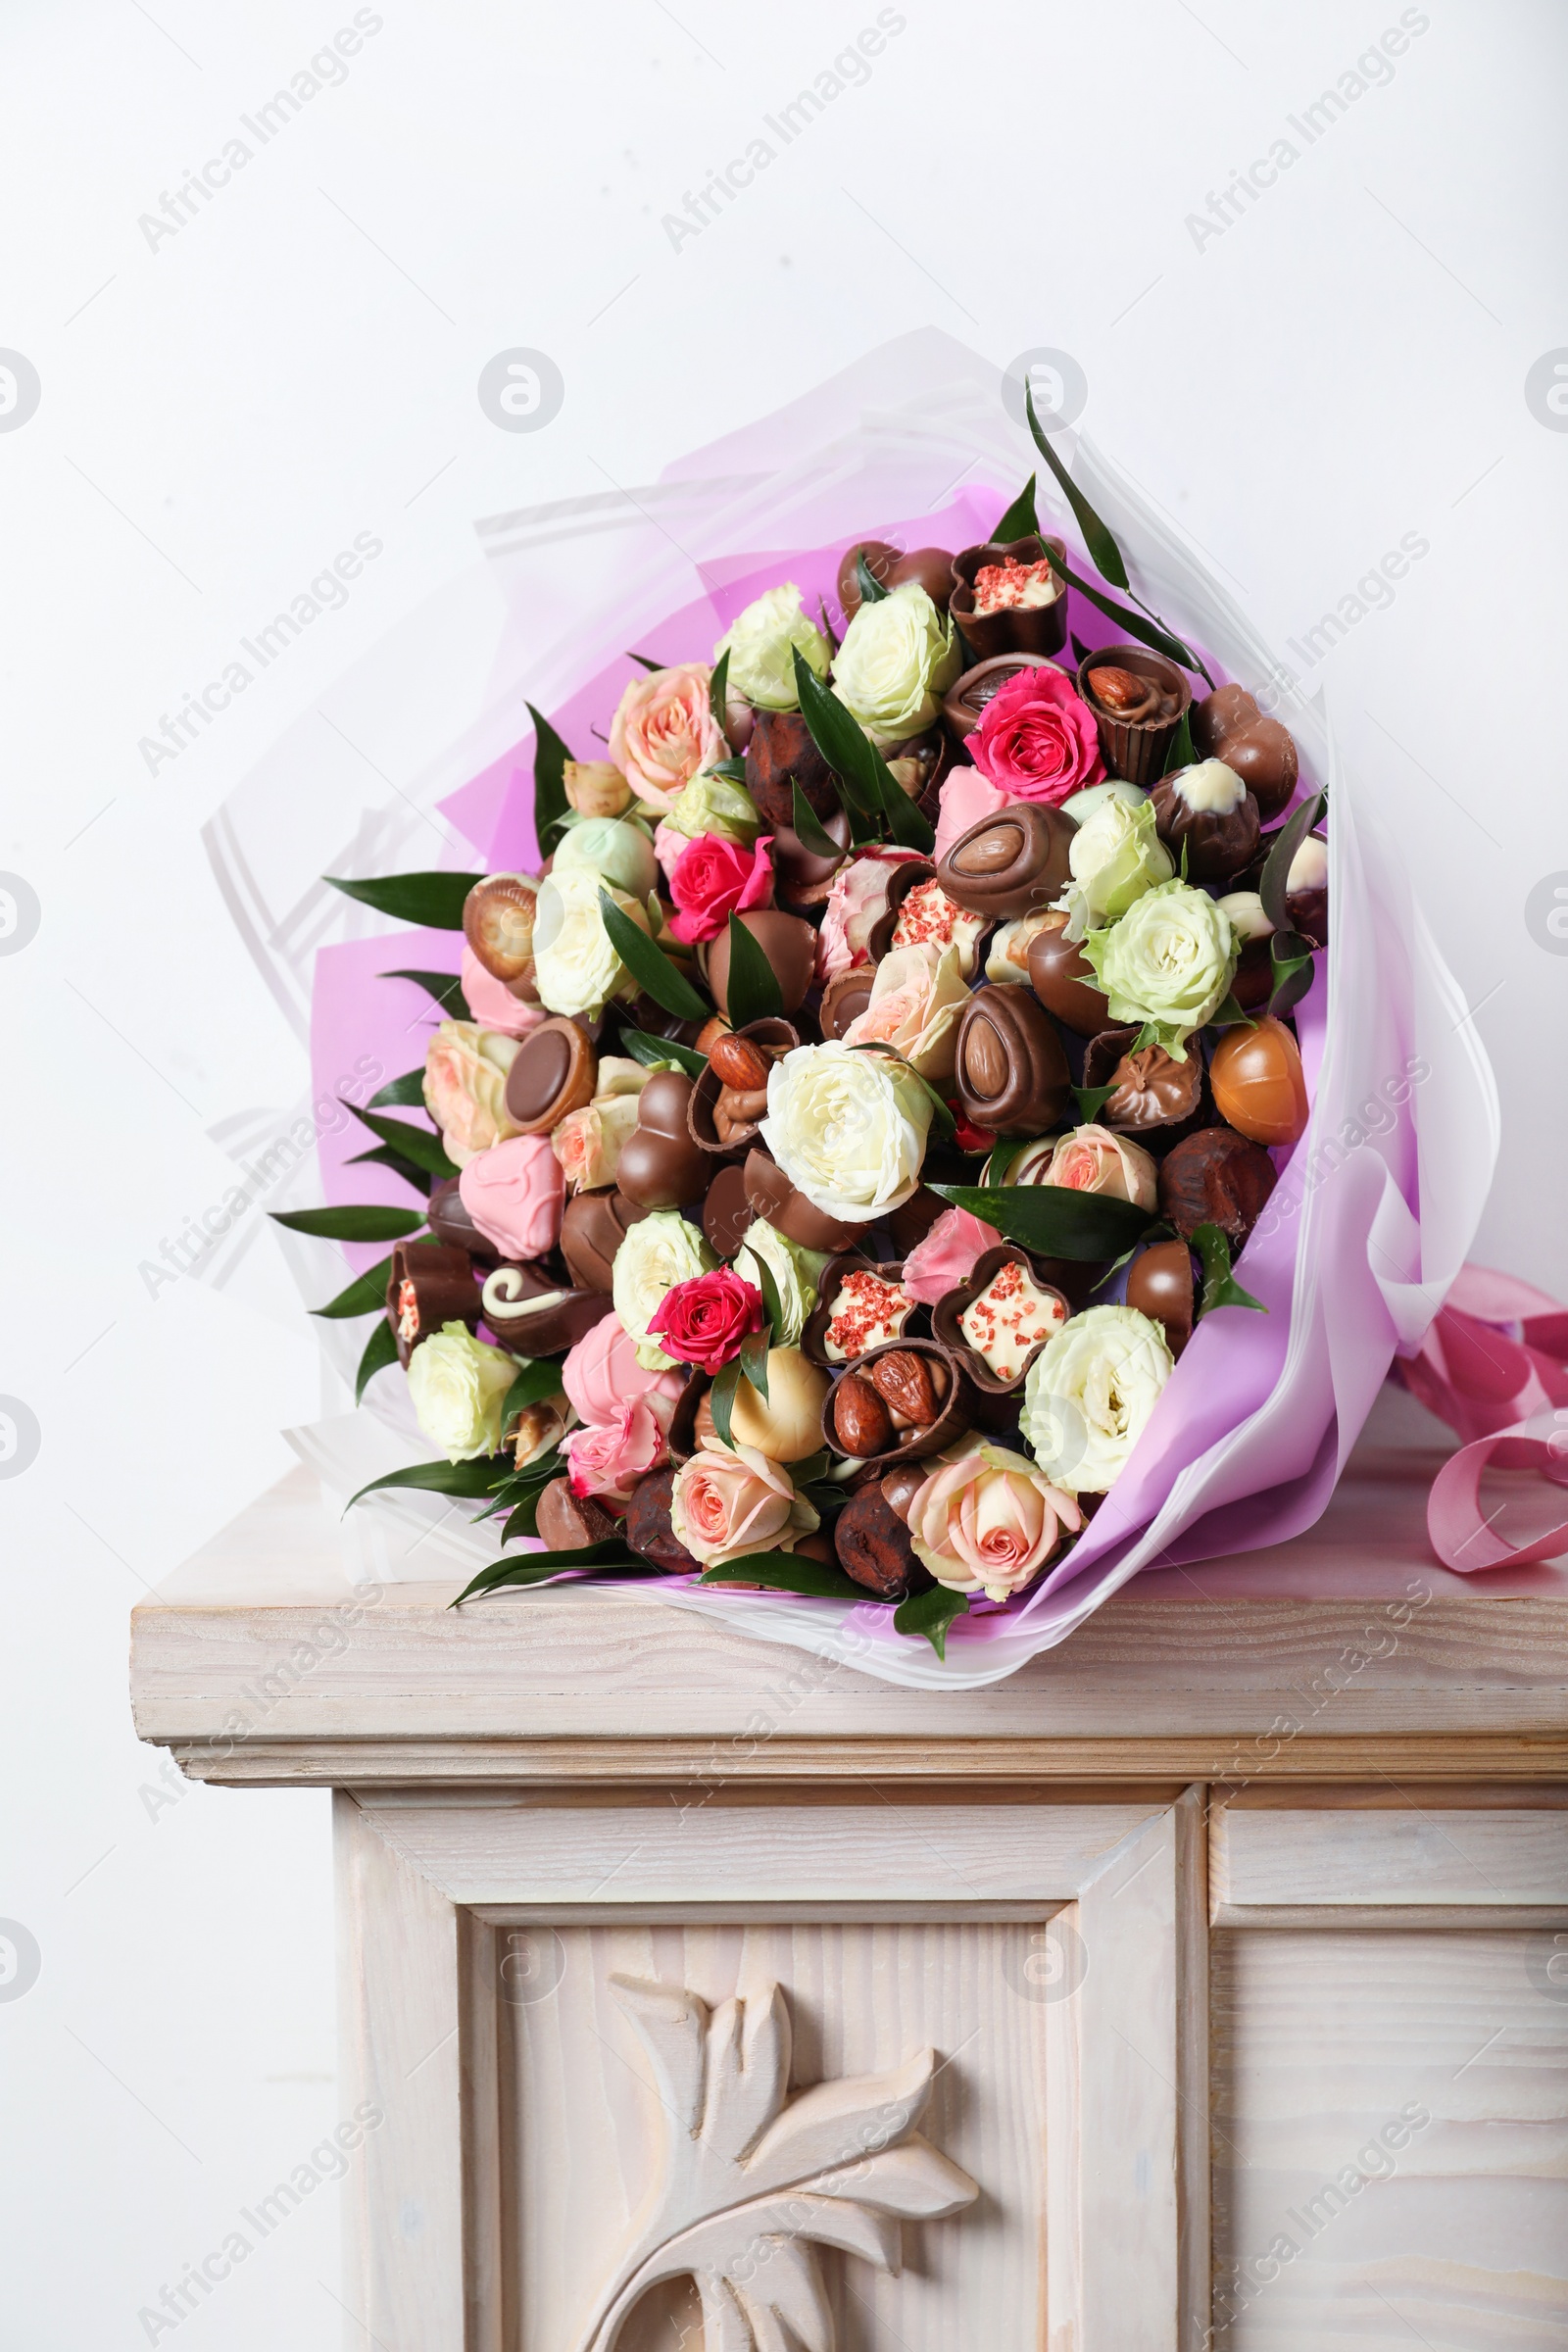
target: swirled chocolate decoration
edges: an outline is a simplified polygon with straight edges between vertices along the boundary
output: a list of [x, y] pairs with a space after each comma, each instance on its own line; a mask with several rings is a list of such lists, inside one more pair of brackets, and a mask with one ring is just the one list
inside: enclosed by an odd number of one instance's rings
[[1085, 1056], [1084, 1083], [1087, 1088], [1109, 1084], [1112, 1090], [1098, 1114], [1101, 1123], [1116, 1132], [1136, 1135], [1179, 1124], [1197, 1112], [1202, 1100], [1202, 1063], [1197, 1053], [1179, 1062], [1156, 1043], [1129, 1053], [1128, 1049], [1139, 1032], [1132, 1028], [1104, 1032], [1091, 1041]]
[[1057, 898], [1069, 878], [1068, 849], [1077, 825], [1059, 809], [1020, 802], [977, 822], [955, 842], [938, 864], [937, 879], [948, 898], [966, 910], [996, 920], [1008, 920], [1042, 910]]
[[1039, 1000], [1020, 983], [989, 984], [974, 994], [960, 1018], [956, 1045], [956, 1087], [963, 1113], [977, 1127], [997, 1134], [1044, 1135], [1065, 1115], [1072, 1094], [1070, 1073], [1062, 1041]]

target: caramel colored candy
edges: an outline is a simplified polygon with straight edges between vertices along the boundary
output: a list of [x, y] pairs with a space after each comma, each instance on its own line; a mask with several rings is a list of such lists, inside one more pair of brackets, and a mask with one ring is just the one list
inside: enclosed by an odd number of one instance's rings
[[1097, 1036], [1110, 1026], [1108, 999], [1099, 988], [1093, 968], [1078, 946], [1067, 941], [1062, 927], [1037, 934], [1028, 947], [1028, 966], [1031, 987], [1044, 1005], [1070, 1031], [1085, 1038]]
[[1227, 1031], [1213, 1053], [1209, 1076], [1216, 1107], [1229, 1125], [1250, 1141], [1273, 1148], [1294, 1146], [1307, 1127], [1309, 1107], [1300, 1055], [1293, 1034], [1279, 1020], [1266, 1016], [1251, 1029], [1242, 1025]]

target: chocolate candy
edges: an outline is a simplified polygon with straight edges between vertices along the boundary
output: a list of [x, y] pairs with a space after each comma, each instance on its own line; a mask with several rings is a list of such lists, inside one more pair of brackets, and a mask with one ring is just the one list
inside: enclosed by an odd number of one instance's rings
[[591, 1497], [576, 1496], [567, 1478], [562, 1477], [550, 1482], [541, 1492], [536, 1509], [536, 1531], [547, 1551], [582, 1550], [616, 1534], [615, 1521]]
[[1160, 1212], [1188, 1241], [1200, 1223], [1218, 1225], [1234, 1246], [1241, 1243], [1252, 1229], [1275, 1185], [1276, 1173], [1266, 1151], [1227, 1127], [1209, 1127], [1178, 1143], [1160, 1164], [1158, 1196]]
[[582, 1028], [572, 1018], [554, 1015], [524, 1034], [507, 1076], [506, 1104], [509, 1118], [521, 1135], [550, 1133], [564, 1117], [591, 1102], [597, 1081], [597, 1057]]
[[847, 812], [840, 807], [828, 812], [822, 819], [823, 830], [836, 846], [834, 855], [827, 858], [806, 848], [792, 825], [779, 825], [774, 832], [772, 855], [777, 902], [787, 910], [802, 913], [825, 904], [831, 890], [833, 877], [849, 857], [851, 844], [850, 822]]
[[732, 1163], [719, 1166], [710, 1183], [703, 1206], [702, 1220], [705, 1237], [720, 1258], [728, 1260], [735, 1256], [755, 1216], [747, 1197], [745, 1172], [742, 1166]]
[[800, 1346], [809, 1361], [823, 1367], [838, 1367], [855, 1360], [871, 1347], [901, 1336], [916, 1305], [899, 1287], [903, 1261], [875, 1264], [857, 1250], [836, 1254], [824, 1268], [819, 1281], [817, 1302], [806, 1324]]
[[1013, 919], [1045, 909], [1059, 894], [1069, 878], [1068, 848], [1077, 826], [1059, 810], [1030, 804], [1016, 804], [978, 822], [955, 842], [938, 864], [937, 877], [946, 895], [960, 906], [994, 920]]
[[[784, 1012], [790, 1014], [800, 1008], [815, 975], [816, 932], [809, 923], [781, 909], [764, 907], [742, 912], [737, 919], [760, 947], [777, 979]], [[707, 947], [707, 977], [710, 990], [721, 1011], [728, 1017], [727, 984], [730, 956], [728, 925]]]
[[842, 558], [838, 578], [839, 600], [847, 621], [852, 618], [861, 603], [857, 559], [862, 555], [873, 577], [889, 591], [911, 579], [923, 586], [940, 612], [947, 612], [953, 588], [953, 559], [950, 551], [925, 547], [903, 554], [886, 541], [869, 541], [854, 544]]
[[1131, 1053], [1127, 1050], [1140, 1032], [1132, 1027], [1102, 1032], [1091, 1041], [1085, 1058], [1083, 1083], [1087, 1089], [1109, 1083], [1112, 1089], [1098, 1114], [1099, 1122], [1120, 1134], [1142, 1135], [1177, 1125], [1198, 1113], [1202, 1100], [1202, 1064], [1197, 1053], [1192, 1052], [1180, 1062], [1163, 1048], [1153, 1044]]
[[1029, 944], [1027, 961], [1031, 988], [1044, 1005], [1064, 1026], [1079, 1036], [1094, 1037], [1105, 1029], [1109, 1021], [1108, 998], [1100, 990], [1093, 968], [1079, 947], [1065, 939], [1066, 916], [1055, 929], [1040, 931]]
[[868, 1229], [865, 1224], [850, 1224], [819, 1211], [763, 1151], [753, 1148], [745, 1162], [744, 1179], [747, 1198], [755, 1215], [763, 1217], [788, 1239], [808, 1248], [832, 1253], [854, 1249]]
[[771, 830], [792, 824], [794, 808], [793, 785], [798, 782], [806, 800], [819, 817], [827, 816], [841, 806], [831, 771], [812, 741], [805, 718], [798, 712], [758, 710], [745, 756], [745, 784]]
[[1162, 1326], [1172, 1356], [1179, 1357], [1192, 1335], [1195, 1317], [1195, 1285], [1192, 1259], [1185, 1239], [1157, 1244], [1142, 1251], [1129, 1269], [1125, 1303]]
[[499, 873], [480, 880], [469, 890], [463, 906], [463, 928], [467, 945], [478, 962], [492, 976], [508, 984], [524, 983], [531, 997], [534, 964], [533, 938], [537, 882], [527, 876]]
[[1191, 726], [1195, 747], [1205, 757], [1219, 757], [1235, 770], [1252, 793], [1264, 821], [1282, 813], [1295, 794], [1299, 769], [1296, 744], [1282, 722], [1262, 715], [1252, 695], [1239, 686], [1229, 685], [1214, 690], [1192, 710]]
[[[996, 1429], [1010, 1423], [1011, 1411], [1006, 1398], [984, 1395], [968, 1377], [952, 1353], [935, 1341], [905, 1338], [870, 1352], [836, 1383], [823, 1415], [823, 1431], [831, 1449], [848, 1459], [872, 1462], [885, 1469], [939, 1452], [975, 1424]], [[883, 1424], [871, 1408], [874, 1404], [884, 1414], [891, 1441], [867, 1454], [859, 1452], [859, 1445], [880, 1439]], [[907, 1375], [907, 1362], [914, 1356], [921, 1359], [925, 1376], [917, 1391]], [[911, 1401], [922, 1411], [934, 1403], [935, 1418], [917, 1421], [906, 1409]], [[900, 1359], [892, 1374], [878, 1374], [878, 1365], [891, 1355]], [[849, 1402], [840, 1402], [849, 1388]]]
[[689, 1137], [704, 1153], [714, 1154], [744, 1148], [754, 1141], [766, 1108], [766, 1084], [773, 1061], [802, 1043], [798, 1030], [783, 1019], [765, 1018], [735, 1032], [724, 1032], [710, 1046], [708, 1069], [694, 1082], [688, 1104], [687, 1121]]
[[[885, 1220], [896, 1249], [906, 1256], [912, 1251], [941, 1216], [950, 1210], [952, 1204], [923, 1183], [907, 1200], [889, 1213]], [[928, 1147], [926, 1167], [932, 1169], [933, 1153]], [[957, 1177], [956, 1181], [970, 1181], [970, 1174], [966, 1171]], [[944, 1175], [938, 1180], [949, 1181]]]
[[960, 1017], [956, 1042], [956, 1080], [962, 1112], [974, 1125], [995, 1134], [1042, 1135], [1060, 1122], [1072, 1099], [1071, 1076], [1061, 1039], [1035, 995], [1017, 983], [988, 984], [973, 995]]
[[1314, 949], [1326, 949], [1329, 935], [1327, 847], [1321, 836], [1308, 834], [1298, 850], [1289, 870], [1285, 905], [1289, 925]]
[[626, 1231], [650, 1212], [613, 1189], [579, 1193], [568, 1199], [564, 1209], [560, 1248], [575, 1286], [582, 1290], [610, 1295], [613, 1259]]
[[927, 1589], [934, 1581], [914, 1555], [907, 1526], [887, 1498], [881, 1482], [872, 1482], [852, 1496], [833, 1524], [833, 1544], [838, 1562], [850, 1578], [886, 1601], [900, 1600], [913, 1592]]
[[669, 1521], [675, 1472], [668, 1466], [642, 1479], [633, 1493], [624, 1521], [624, 1535], [629, 1547], [666, 1573], [699, 1573], [701, 1565], [674, 1535]]
[[1049, 662], [1044, 655], [1018, 652], [988, 657], [961, 674], [944, 699], [943, 717], [950, 731], [959, 746], [976, 730], [985, 708], [1001, 688], [1023, 669], [1035, 666], [1061, 666]]
[[938, 725], [917, 735], [883, 747], [882, 758], [900, 787], [930, 820], [935, 821], [940, 808], [940, 786], [956, 762], [951, 737]]
[[958, 1355], [975, 1386], [1001, 1395], [1020, 1391], [1033, 1358], [1066, 1321], [1071, 1311], [1067, 1298], [1043, 1271], [1043, 1264], [1018, 1245], [1004, 1243], [982, 1253], [966, 1279], [937, 1301], [932, 1311], [932, 1335]]
[[708, 1154], [693, 1141], [687, 1120], [695, 1083], [682, 1071], [657, 1071], [647, 1080], [638, 1101], [638, 1125], [622, 1147], [616, 1170], [617, 1188], [627, 1200], [647, 1210], [675, 1208], [704, 1197], [710, 1172]]
[[1309, 1107], [1300, 1054], [1292, 1032], [1274, 1017], [1264, 1017], [1253, 1027], [1240, 1025], [1227, 1031], [1212, 1054], [1209, 1075], [1216, 1107], [1234, 1129], [1256, 1144], [1278, 1148], [1293, 1146], [1306, 1129]]
[[431, 1232], [439, 1242], [461, 1248], [482, 1263], [493, 1264], [499, 1259], [500, 1252], [492, 1242], [480, 1232], [461, 1199], [459, 1178], [452, 1178], [437, 1184], [429, 1197], [427, 1220]]
[[416, 1348], [449, 1321], [461, 1321], [475, 1330], [480, 1314], [480, 1296], [468, 1252], [460, 1247], [405, 1242], [393, 1246], [386, 1297], [386, 1316], [395, 1337], [399, 1361], [406, 1369]]
[[1156, 831], [1180, 866], [1184, 847], [1188, 878], [1197, 883], [1225, 881], [1245, 868], [1256, 849], [1260, 826], [1257, 803], [1229, 765], [1216, 758], [1163, 777], [1151, 793]]
[[[991, 542], [963, 550], [953, 560], [954, 587], [951, 610], [969, 647], [982, 662], [1019, 651], [1045, 657], [1057, 652], [1065, 642], [1067, 623], [1067, 589], [1057, 576], [1054, 596], [1042, 605], [1008, 605], [983, 612], [976, 612], [976, 574], [985, 569], [1039, 565], [1045, 559], [1046, 541], [1032, 533], [1009, 543]], [[1065, 543], [1054, 537], [1049, 542], [1060, 558], [1065, 556]]]
[[868, 1007], [875, 977], [875, 965], [866, 963], [838, 974], [825, 985], [820, 1001], [818, 1017], [824, 1039], [841, 1040], [854, 1020]]
[[575, 1345], [611, 1308], [609, 1297], [603, 1293], [563, 1289], [535, 1264], [504, 1261], [486, 1275], [481, 1294], [483, 1318], [503, 1347], [529, 1357], [558, 1355]]
[[1191, 688], [1183, 671], [1162, 656], [1136, 644], [1118, 644], [1087, 655], [1078, 666], [1077, 688], [1094, 712], [1103, 758], [1110, 774], [1142, 786], [1152, 786], [1162, 776], [1168, 751], [1191, 701]]

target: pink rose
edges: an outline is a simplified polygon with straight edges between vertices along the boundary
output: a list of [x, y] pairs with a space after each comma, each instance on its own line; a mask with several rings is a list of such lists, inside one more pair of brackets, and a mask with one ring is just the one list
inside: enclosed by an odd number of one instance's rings
[[955, 767], [941, 786], [933, 859], [939, 861], [964, 832], [1005, 806], [1007, 796], [973, 766]]
[[905, 848], [862, 851], [834, 875], [818, 937], [816, 975], [821, 984], [869, 960], [868, 935], [881, 915], [887, 911], [891, 874], [899, 864], [907, 862], [911, 854]]
[[769, 835], [760, 836], [751, 851], [715, 834], [706, 834], [690, 842], [670, 877], [670, 895], [677, 911], [668, 926], [673, 937], [687, 946], [710, 941], [725, 927], [731, 912], [771, 905], [773, 884]]
[[760, 1290], [741, 1278], [731, 1267], [723, 1266], [672, 1286], [649, 1323], [649, 1332], [662, 1342], [666, 1354], [712, 1376], [738, 1355], [746, 1339], [762, 1328], [763, 1303]]
[[917, 946], [890, 951], [877, 966], [868, 1006], [848, 1027], [843, 1041], [852, 1048], [881, 1042], [890, 1046], [923, 1077], [945, 1082], [954, 1076], [956, 1025], [971, 994], [962, 975], [958, 951], [954, 947]]
[[653, 843], [655, 854], [667, 884], [681, 858], [691, 845], [691, 837], [661, 818], [655, 829]]
[[981, 1255], [1001, 1243], [1001, 1234], [966, 1210], [953, 1208], [942, 1214], [905, 1260], [900, 1286], [920, 1303], [931, 1305], [965, 1279]]
[[1152, 1156], [1144, 1148], [1093, 1123], [1030, 1148], [1007, 1173], [1016, 1183], [1054, 1186], [1124, 1200], [1151, 1211], [1157, 1205], [1157, 1172]]
[[459, 1182], [460, 1200], [481, 1233], [509, 1259], [525, 1260], [543, 1257], [559, 1240], [564, 1197], [564, 1178], [548, 1135], [516, 1137], [471, 1157], [462, 1169]]
[[977, 768], [1010, 799], [1058, 806], [1083, 786], [1102, 780], [1105, 773], [1094, 715], [1064, 672], [1049, 665], [1026, 668], [1006, 682], [984, 709], [977, 731], [964, 741]]
[[465, 942], [460, 975], [462, 990], [474, 1020], [488, 1030], [518, 1039], [546, 1017], [542, 1006], [529, 1004], [513, 995], [506, 983], [496, 978], [481, 964]]
[[608, 1425], [626, 1402], [647, 1402], [666, 1432], [686, 1377], [681, 1371], [648, 1371], [637, 1363], [634, 1344], [614, 1311], [604, 1316], [566, 1354], [562, 1365], [562, 1389], [584, 1425]]
[[729, 1447], [712, 1439], [676, 1471], [671, 1503], [671, 1525], [677, 1538], [705, 1567], [758, 1552], [792, 1548], [797, 1536], [813, 1531], [819, 1520], [813, 1506], [797, 1496], [787, 1471], [753, 1446]]
[[472, 1021], [443, 1020], [427, 1044], [423, 1090], [425, 1107], [441, 1134], [447, 1153], [460, 1169], [478, 1152], [485, 1152], [515, 1132], [505, 1106], [505, 1080], [518, 1049], [518, 1041]]
[[621, 768], [639, 799], [665, 813], [686, 785], [700, 769], [729, 757], [729, 746], [710, 708], [710, 668], [693, 662], [641, 675], [627, 684], [611, 724], [609, 758]]
[[1058, 1550], [1064, 1532], [1076, 1532], [1083, 1524], [1081, 1509], [1030, 1460], [997, 1446], [965, 1439], [960, 1449], [940, 1458], [909, 1507], [908, 1524], [914, 1553], [943, 1586], [961, 1592], [983, 1592], [991, 1599], [1002, 1601], [1022, 1591]]
[[665, 1431], [647, 1397], [621, 1402], [611, 1420], [575, 1429], [565, 1440], [563, 1451], [573, 1493], [579, 1496], [592, 1495], [604, 1503], [628, 1504], [640, 1480], [661, 1466], [665, 1456]]

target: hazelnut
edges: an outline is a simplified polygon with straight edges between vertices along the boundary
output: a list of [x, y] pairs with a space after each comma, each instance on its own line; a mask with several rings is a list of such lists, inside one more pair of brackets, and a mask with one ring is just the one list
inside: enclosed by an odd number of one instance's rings
[[725, 1033], [714, 1040], [709, 1050], [709, 1061], [725, 1089], [740, 1092], [765, 1091], [771, 1059], [756, 1042], [730, 1033]]
[[848, 1453], [864, 1459], [890, 1449], [894, 1439], [893, 1423], [885, 1403], [867, 1379], [857, 1373], [846, 1373], [838, 1382], [833, 1392], [832, 1418], [837, 1444]]
[[715, 1108], [715, 1119], [721, 1113], [736, 1126], [756, 1125], [766, 1115], [768, 1100], [766, 1086], [748, 1091], [740, 1091], [726, 1085], [721, 1090]]
[[897, 1349], [872, 1361], [866, 1377], [886, 1406], [895, 1428], [930, 1428], [939, 1418], [950, 1383], [945, 1368], [931, 1358], [909, 1349]]

